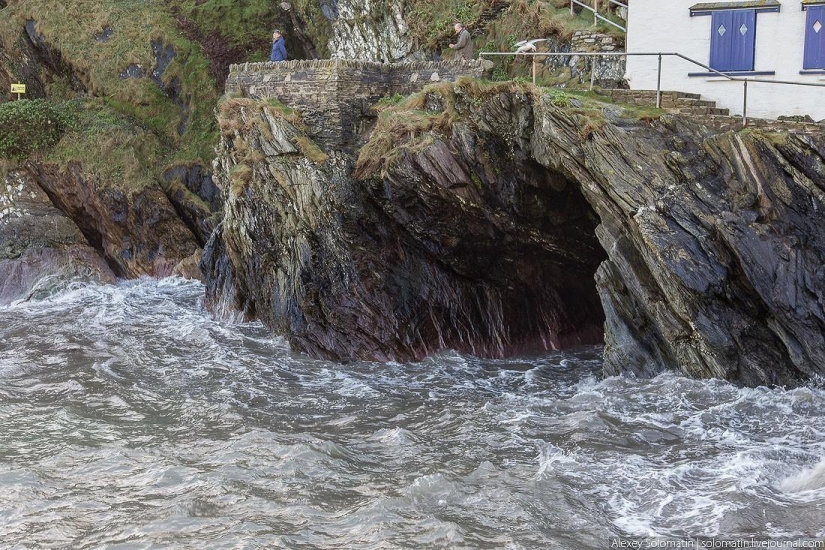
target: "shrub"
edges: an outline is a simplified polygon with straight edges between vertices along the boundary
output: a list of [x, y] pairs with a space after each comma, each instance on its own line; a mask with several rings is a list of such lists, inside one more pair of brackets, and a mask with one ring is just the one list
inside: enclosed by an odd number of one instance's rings
[[74, 118], [65, 106], [52, 103], [41, 99], [4, 102], [0, 104], [0, 158], [15, 159], [24, 158], [35, 152], [51, 147], [59, 141], [67, 129], [74, 125]]

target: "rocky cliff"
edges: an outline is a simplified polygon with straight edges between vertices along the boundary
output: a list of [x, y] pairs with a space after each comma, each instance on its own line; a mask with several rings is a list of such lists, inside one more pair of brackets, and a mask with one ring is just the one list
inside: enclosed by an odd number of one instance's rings
[[115, 276], [101, 256], [87, 242], [79, 228], [66, 216], [54, 207], [31, 173], [25, 170], [12, 170], [6, 176], [0, 187], [0, 306], [15, 301], [42, 297], [63, 289], [72, 282], [114, 282]]
[[644, 376], [675, 368], [691, 376], [717, 377], [746, 384], [794, 384], [825, 371], [824, 230], [819, 222], [825, 196], [825, 138], [743, 132], [718, 134], [680, 117], [665, 116], [653, 122], [635, 120], [629, 112], [591, 102], [561, 101], [534, 88], [512, 85], [484, 86], [470, 80], [436, 86], [386, 111], [357, 157], [333, 150], [319, 151], [296, 119], [274, 116], [263, 101], [242, 100], [224, 113], [218, 172], [226, 206], [224, 220], [206, 247], [202, 268], [207, 273], [209, 305], [260, 319], [303, 352], [338, 359], [414, 359], [446, 347], [492, 356], [605, 340], [605, 373], [631, 372]]

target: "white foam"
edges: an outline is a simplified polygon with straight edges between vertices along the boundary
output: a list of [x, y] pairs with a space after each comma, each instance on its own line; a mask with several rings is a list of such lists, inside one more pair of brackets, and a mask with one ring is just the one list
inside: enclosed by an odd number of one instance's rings
[[779, 483], [779, 487], [782, 491], [790, 493], [798, 493], [810, 491], [817, 491], [825, 489], [825, 456], [815, 466], [803, 470], [795, 475], [788, 477]]

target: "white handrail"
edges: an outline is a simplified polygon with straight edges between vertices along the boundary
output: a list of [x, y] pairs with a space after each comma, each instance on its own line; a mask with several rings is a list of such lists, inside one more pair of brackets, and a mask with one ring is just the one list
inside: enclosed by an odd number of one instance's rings
[[[479, 56], [520, 56], [535, 57], [539, 56], [552, 57], [569, 57], [573, 56], [590, 57], [612, 57], [647, 56], [658, 56], [658, 71], [656, 97], [656, 107], [661, 109], [661, 85], [662, 63], [663, 57], [677, 57], [707, 70], [715, 76], [719, 76], [731, 81], [743, 82], [743, 126], [747, 126], [747, 110], [748, 82], [771, 84], [817, 87], [825, 87], [825, 83], [801, 82], [778, 80], [768, 80], [755, 78], [751, 79], [734, 76], [717, 70], [677, 52], [479, 52]], [[533, 83], [536, 84], [536, 63], [533, 59]], [[591, 87], [593, 71], [591, 67]]]
[[[574, 5], [578, 5], [593, 12], [594, 18], [594, 25], [598, 25], [598, 19], [617, 28], [626, 33], [626, 28], [601, 15], [598, 10], [598, 4], [599, 0], [594, 0], [594, 5], [593, 7], [578, 0], [570, 0], [570, 7], [571, 15], [574, 15]], [[626, 9], [628, 8], [627, 4], [623, 4], [617, 0], [605, 0]]]

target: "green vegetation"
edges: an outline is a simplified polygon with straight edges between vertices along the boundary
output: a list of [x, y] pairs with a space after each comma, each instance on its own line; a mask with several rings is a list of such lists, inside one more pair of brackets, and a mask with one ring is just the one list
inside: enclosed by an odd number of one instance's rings
[[588, 139], [606, 124], [605, 109], [617, 110], [616, 115], [628, 120], [649, 121], [664, 115], [666, 110], [632, 105], [618, 105], [596, 91], [538, 87], [518, 79], [507, 82], [493, 82], [461, 77], [456, 84], [442, 83], [430, 85], [421, 92], [405, 97], [395, 97], [379, 102], [375, 107], [379, 114], [376, 127], [368, 143], [360, 150], [355, 170], [356, 178], [366, 178], [386, 167], [401, 154], [418, 152], [428, 147], [438, 140], [448, 139], [456, 122], [472, 123], [474, 117], [483, 115], [487, 102], [496, 98], [502, 93], [520, 95], [535, 103], [541, 102], [545, 107], [562, 109], [583, 140]]
[[64, 104], [56, 104], [43, 100], [20, 100], [0, 104], [0, 126], [3, 130], [0, 134], [0, 156], [9, 159], [19, 159], [24, 158], [35, 152], [41, 151], [56, 144], [62, 137], [65, 132], [75, 124], [75, 118], [70, 107]]
[[[210, 62], [197, 44], [185, 38], [177, 28], [177, 22], [168, 4], [157, 0], [102, 0], [91, 5], [82, 1], [58, 2], [51, 0], [28, 0], [8, 5], [0, 25], [0, 40], [8, 51], [14, 49], [26, 19], [33, 18], [36, 22], [36, 29], [72, 68], [74, 75], [63, 75], [47, 83], [47, 91], [54, 100], [66, 100], [77, 95], [69, 84], [74, 79], [80, 79], [90, 95], [104, 98], [103, 107], [135, 120], [137, 124], [155, 134], [163, 146], [162, 161], [154, 166], [155, 172], [165, 164], [209, 161], [217, 138], [212, 110], [219, 94], [210, 73]], [[176, 82], [181, 92], [178, 98], [171, 97], [149, 78], [124, 78], [120, 75], [130, 66], [138, 67], [147, 75], [155, 63], [152, 42], [172, 47], [176, 53], [162, 76], [162, 84], [168, 91]], [[108, 37], [102, 40], [104, 29]], [[186, 132], [178, 132], [184, 125]]]
[[399, 154], [406, 151], [415, 152], [426, 148], [436, 140], [447, 137], [456, 121], [479, 112], [486, 101], [498, 96], [503, 92], [527, 94], [537, 99], [539, 90], [531, 85], [517, 82], [496, 83], [461, 77], [456, 84], [444, 83], [430, 85], [421, 92], [409, 96], [391, 105], [379, 106], [378, 122], [369, 142], [360, 150], [355, 172], [357, 177], [364, 178], [386, 166]]
[[[616, 36], [624, 35], [614, 27], [604, 24], [594, 27], [591, 12], [584, 10], [571, 15], [568, 0], [513, 0], [508, 7], [485, 25], [483, 42], [477, 39], [476, 45], [479, 50], [490, 51], [513, 51], [517, 41], [533, 38], [554, 38], [562, 42], [570, 40], [577, 30], [594, 30]], [[495, 65], [491, 79], [498, 81], [530, 76], [532, 71], [530, 59], [513, 56], [491, 58]], [[538, 77], [539, 83], [552, 85], [581, 86], [572, 76], [568, 68], [551, 71], [540, 63]]]
[[[51, 103], [43, 103], [39, 110], [74, 108], [77, 128], [49, 128], [47, 132], [7, 133], [0, 156], [24, 156], [35, 149], [58, 162], [80, 161], [102, 177], [112, 178], [120, 185], [139, 185], [157, 176], [169, 165], [195, 163], [210, 165], [220, 133], [241, 120], [224, 112], [219, 102], [220, 91], [213, 75], [215, 56], [232, 51], [250, 61], [264, 60], [268, 56], [271, 28], [296, 16], [321, 57], [328, 56], [327, 43], [333, 31], [317, 0], [295, 0], [289, 3], [293, 13], [285, 12], [279, 3], [259, 0], [102, 0], [92, 3], [85, 0], [11, 0], [0, 17], [0, 51], [23, 51], [23, 28], [28, 20], [35, 21], [35, 31], [57, 52], [69, 71], [43, 79]], [[557, 36], [568, 39], [577, 29], [592, 27], [592, 18], [585, 13], [571, 16], [566, 0], [407, 0], [405, 10], [410, 33], [422, 48], [442, 50], [446, 58], [454, 53], [445, 46], [454, 39], [452, 24], [460, 20], [474, 30], [477, 49], [507, 51], [521, 38]], [[444, 113], [434, 114], [420, 108], [395, 129], [402, 135], [424, 136], [445, 126]], [[530, 62], [509, 57], [497, 59], [492, 78], [502, 81], [527, 77], [530, 73]], [[158, 81], [149, 77], [157, 59], [152, 44], [176, 52]], [[281, 117], [302, 130], [300, 114], [274, 100], [266, 107], [269, 115]], [[309, 140], [295, 142], [315, 162], [324, 162], [324, 154]], [[542, 73], [538, 76], [541, 84], [561, 83], [570, 88], [570, 76]], [[398, 95], [384, 100], [375, 108], [402, 107], [409, 100]], [[386, 1], [364, 17], [374, 19], [390, 8]], [[21, 67], [6, 67], [12, 76], [22, 77]], [[216, 105], [220, 121], [215, 120]]]
[[88, 99], [72, 103], [76, 120], [73, 126], [45, 155], [45, 160], [63, 165], [73, 162], [82, 163], [85, 173], [112, 187], [124, 190], [139, 190], [153, 183], [157, 175], [157, 169], [164, 155], [164, 146], [155, 134], [107, 105], [103, 99]]

